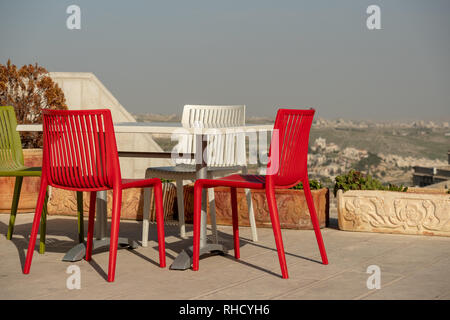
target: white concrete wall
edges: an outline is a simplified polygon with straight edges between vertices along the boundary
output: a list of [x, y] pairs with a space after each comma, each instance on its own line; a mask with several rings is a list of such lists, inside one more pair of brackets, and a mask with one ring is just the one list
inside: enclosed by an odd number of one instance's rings
[[[66, 102], [69, 109], [77, 110], [84, 109], [101, 109], [106, 108], [111, 110], [113, 121], [114, 123], [123, 122], [137, 122], [134, 118], [119, 102], [99, 80], [93, 73], [85, 72], [51, 72], [50, 75], [54, 81], [56, 81], [65, 94]], [[149, 134], [128, 134], [120, 133], [116, 135], [118, 150], [125, 151], [163, 151], [157, 143], [153, 140]], [[170, 160], [158, 159], [144, 159], [120, 158], [122, 176], [125, 178], [144, 178], [146, 168], [152, 166], [158, 166], [171, 165]]]

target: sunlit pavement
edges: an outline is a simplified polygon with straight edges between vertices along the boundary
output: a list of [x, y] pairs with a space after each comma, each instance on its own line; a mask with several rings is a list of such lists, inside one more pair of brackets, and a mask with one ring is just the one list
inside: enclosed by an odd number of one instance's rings
[[[272, 229], [258, 228], [259, 242], [252, 242], [250, 228], [241, 227], [241, 260], [234, 259], [232, 247], [232, 229], [228, 226], [218, 226], [220, 240], [230, 249], [227, 255], [215, 255], [200, 259], [200, 270], [195, 272], [190, 269], [183, 271], [170, 270], [169, 266], [182, 249], [192, 244], [192, 226], [188, 226], [188, 239], [178, 238], [178, 228], [174, 225], [165, 225], [167, 268], [159, 268], [155, 225], [151, 225], [149, 246], [130, 250], [125, 248], [118, 251], [115, 283], [107, 283], [106, 278], [109, 255], [107, 249], [95, 251], [91, 263], [83, 260], [74, 263], [61, 261], [64, 255], [77, 241], [77, 222], [75, 217], [50, 216], [47, 225], [47, 252], [42, 255], [35, 251], [30, 274], [22, 274], [33, 214], [18, 214], [13, 241], [5, 239], [10, 214], [0, 214], [0, 299], [238, 299], [450, 299], [450, 238], [349, 232], [328, 228], [322, 229], [329, 260], [329, 265], [322, 265], [313, 230], [282, 230], [289, 275], [289, 280], [282, 279]], [[140, 244], [142, 221], [121, 221], [120, 236], [135, 238]], [[72, 265], [79, 266], [80, 290], [73, 286], [74, 269]], [[36, 250], [39, 244], [39, 238], [36, 243]]]

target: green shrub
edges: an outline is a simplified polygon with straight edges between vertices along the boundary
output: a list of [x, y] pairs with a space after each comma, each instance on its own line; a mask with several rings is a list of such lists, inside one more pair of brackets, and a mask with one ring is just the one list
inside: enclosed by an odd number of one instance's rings
[[358, 171], [351, 169], [347, 174], [336, 176], [335, 180], [334, 191], [334, 195], [336, 196], [338, 190], [340, 189], [344, 191], [353, 190], [374, 190], [397, 191], [406, 192], [408, 188], [401, 185], [399, 186], [391, 184], [387, 185], [383, 185], [379, 180], [375, 179], [370, 175], [366, 175]]
[[[320, 181], [312, 179], [313, 180], [309, 180], [310, 188], [312, 190], [318, 190], [324, 188], [324, 187]], [[299, 190], [303, 190], [303, 183], [301, 182], [295, 186], [290, 188], [291, 189]]]

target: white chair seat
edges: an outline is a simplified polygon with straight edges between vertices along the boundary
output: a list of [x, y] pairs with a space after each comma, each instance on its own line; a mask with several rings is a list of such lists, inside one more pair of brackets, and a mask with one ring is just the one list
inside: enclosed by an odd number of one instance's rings
[[[186, 175], [190, 173], [195, 180], [196, 176], [196, 166], [188, 164], [178, 164], [174, 166], [155, 167], [151, 167], [147, 168], [147, 173], [155, 173], [159, 175], [162, 173], [164, 174], [166, 173], [172, 175], [182, 175], [187, 180]], [[229, 166], [225, 167], [206, 167], [208, 173], [218, 173], [225, 174], [244, 170], [244, 166]]]

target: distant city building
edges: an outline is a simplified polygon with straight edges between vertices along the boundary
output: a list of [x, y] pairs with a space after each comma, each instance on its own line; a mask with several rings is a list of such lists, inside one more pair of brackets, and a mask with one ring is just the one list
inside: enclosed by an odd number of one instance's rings
[[441, 167], [429, 167], [415, 166], [413, 167], [414, 171], [413, 176], [413, 184], [416, 186], [422, 187], [450, 180], [450, 149], [447, 154], [448, 154], [448, 165]]

